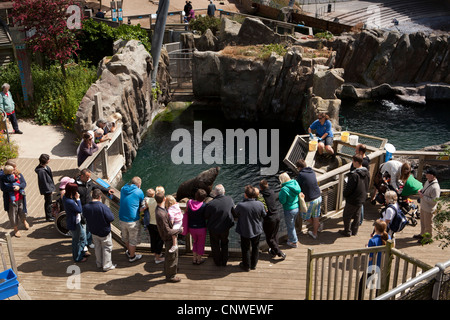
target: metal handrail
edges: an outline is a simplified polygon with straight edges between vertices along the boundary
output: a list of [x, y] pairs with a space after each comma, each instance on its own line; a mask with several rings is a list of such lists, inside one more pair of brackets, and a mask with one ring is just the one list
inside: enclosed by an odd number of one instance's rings
[[[429, 270], [410, 280], [391, 290], [375, 298], [374, 300], [387, 300], [404, 291], [411, 288], [417, 284], [425, 280], [429, 280], [439, 274], [443, 274], [446, 268], [450, 267], [450, 259], [444, 263], [440, 263], [436, 264], [436, 266]], [[439, 290], [433, 290], [433, 299], [438, 299]]]

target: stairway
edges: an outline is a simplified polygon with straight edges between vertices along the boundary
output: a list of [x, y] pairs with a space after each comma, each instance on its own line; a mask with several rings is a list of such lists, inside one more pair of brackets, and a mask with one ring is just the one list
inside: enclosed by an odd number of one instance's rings
[[14, 56], [13, 45], [11, 40], [5, 27], [1, 24], [0, 25], [0, 67], [8, 65], [9, 63], [14, 61]]
[[388, 0], [384, 1], [380, 0], [378, 3], [374, 2], [365, 2], [366, 5], [362, 7], [359, 4], [358, 9], [348, 11], [344, 13], [333, 12], [323, 16], [321, 18], [326, 20], [333, 21], [337, 20], [341, 23], [353, 26], [360, 23], [369, 24], [374, 27], [381, 28], [388, 28], [394, 25], [393, 20], [396, 19], [400, 24], [409, 21], [415, 21], [427, 19], [431, 20], [434, 18], [442, 18], [448, 15], [450, 21], [450, 13], [447, 7], [442, 2], [432, 0], [428, 1], [418, 0]]

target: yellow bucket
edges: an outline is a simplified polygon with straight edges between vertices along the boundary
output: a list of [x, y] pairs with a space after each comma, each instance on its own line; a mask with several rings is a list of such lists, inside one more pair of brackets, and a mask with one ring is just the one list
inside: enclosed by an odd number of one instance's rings
[[309, 150], [310, 152], [318, 150], [317, 149], [318, 141], [316, 140], [310, 140], [309, 143]]
[[349, 132], [345, 131], [341, 133], [341, 141], [344, 142], [348, 142], [349, 138]]

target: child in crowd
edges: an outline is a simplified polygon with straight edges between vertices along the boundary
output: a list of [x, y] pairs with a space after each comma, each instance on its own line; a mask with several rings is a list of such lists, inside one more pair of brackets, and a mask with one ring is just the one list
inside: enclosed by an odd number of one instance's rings
[[157, 186], [155, 189], [155, 194], [160, 193], [165, 194], [165, 190], [164, 187], [160, 186]]
[[[167, 197], [166, 195], [166, 200], [168, 208], [167, 210], [172, 224], [173, 224], [173, 228], [174, 230], [181, 229], [182, 225], [183, 218], [183, 214], [179, 206], [179, 205], [174, 197], [170, 195], [168, 195]], [[177, 234], [173, 236], [173, 245], [169, 250], [169, 252], [173, 253], [174, 252], [178, 249], [177, 242], [177, 238], [178, 234]]]
[[[19, 184], [18, 178], [14, 173], [14, 167], [10, 166], [11, 165], [6, 165], [3, 170], [4, 174], [4, 180], [5, 184], [10, 184], [12, 187], [21, 185]], [[18, 195], [24, 195], [25, 193], [24, 189], [22, 188], [17, 191], [12, 191], [8, 193], [9, 198], [12, 204], [15, 205], [18, 198]]]
[[140, 210], [143, 211], [143, 223], [148, 232], [150, 237], [151, 251], [155, 256], [155, 263], [158, 264], [164, 262], [164, 259], [161, 255], [163, 244], [158, 231], [156, 222], [155, 211], [157, 204], [155, 198], [156, 191], [151, 188], [146, 190], [146, 196], [143, 201], [143, 205]]
[[151, 212], [153, 212], [153, 214], [156, 207], [156, 202], [154, 198], [155, 194], [156, 194], [154, 189], [151, 188], [146, 190], [146, 196], [144, 199], [141, 204], [141, 220], [145, 228], [147, 228], [150, 223], [151, 217]]
[[[367, 247], [381, 246], [386, 244], [387, 240], [390, 240], [391, 238], [388, 234], [386, 230], [387, 230], [387, 226], [386, 222], [380, 219], [379, 219], [375, 221], [374, 226], [374, 230], [371, 236], [372, 236], [368, 243]], [[381, 264], [381, 254], [380, 252], [377, 256], [377, 264], [379, 268]], [[369, 257], [369, 265], [370, 267], [373, 263], [373, 253], [371, 253]]]

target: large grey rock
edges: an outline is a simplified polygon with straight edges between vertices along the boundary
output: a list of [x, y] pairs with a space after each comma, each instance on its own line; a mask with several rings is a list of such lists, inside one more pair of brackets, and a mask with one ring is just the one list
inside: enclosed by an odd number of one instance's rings
[[237, 44], [244, 45], [269, 44], [278, 43], [282, 42], [281, 41], [281, 36], [275, 33], [260, 20], [256, 18], [246, 18], [242, 24], [238, 34], [237, 40]]
[[232, 43], [236, 43], [241, 25], [241, 24], [236, 21], [231, 20], [225, 17], [224, 16], [221, 20], [220, 30], [219, 35], [219, 41], [222, 43], [230, 44]]
[[218, 57], [216, 53], [209, 51], [204, 52], [198, 51], [194, 51], [193, 57], [193, 61], [192, 65], [193, 70], [192, 74], [193, 90], [194, 95], [200, 97], [220, 97], [221, 80], [220, 71], [220, 62]]
[[335, 94], [336, 90], [341, 87], [341, 86], [345, 81], [343, 78], [344, 71], [343, 67], [338, 69], [333, 69], [318, 71], [314, 71], [313, 82], [313, 93], [317, 96], [319, 96], [325, 99], [335, 99], [337, 98]]
[[122, 115], [124, 146], [127, 166], [129, 166], [135, 157], [143, 135], [150, 125], [153, 118], [161, 107], [169, 101], [169, 88], [170, 76], [168, 72], [168, 55], [164, 49], [161, 53], [157, 78], [162, 94], [159, 94], [157, 100], [153, 99], [151, 92], [151, 73], [153, 66], [151, 57], [142, 44], [136, 40], [124, 41], [119, 40], [114, 44], [116, 52], [109, 61], [106, 57], [100, 62], [98, 72], [99, 78], [88, 90], [82, 100], [76, 115], [75, 130], [80, 137], [84, 130], [91, 130], [97, 119], [93, 119], [94, 111], [94, 97], [96, 93], [101, 93], [104, 119], [117, 112]]
[[218, 45], [218, 38], [214, 36], [211, 30], [207, 29], [206, 31], [195, 43], [196, 48], [200, 51], [214, 51], [217, 49]]

